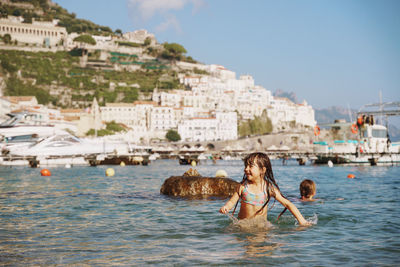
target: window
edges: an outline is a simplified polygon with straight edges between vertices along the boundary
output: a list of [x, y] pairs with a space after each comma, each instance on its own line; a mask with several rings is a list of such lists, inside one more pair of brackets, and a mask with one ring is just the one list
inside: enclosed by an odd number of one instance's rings
[[387, 136], [386, 130], [380, 129], [381, 130], [376, 129], [374, 130], [373, 128], [372, 133], [372, 137], [379, 138], [386, 138]]

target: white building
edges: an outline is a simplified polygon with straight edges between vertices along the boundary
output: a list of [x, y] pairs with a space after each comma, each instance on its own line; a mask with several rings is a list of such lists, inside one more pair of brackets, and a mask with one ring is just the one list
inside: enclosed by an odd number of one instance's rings
[[156, 39], [154, 35], [155, 34], [148, 33], [147, 30], [137, 30], [133, 32], [128, 32], [123, 34], [123, 38], [128, 41], [130, 42], [142, 44], [145, 42], [146, 38], [148, 38], [151, 40], [151, 44], [153, 45], [156, 43]]
[[213, 76], [199, 75], [180, 75], [180, 81], [192, 90], [176, 90], [162, 91], [155, 88], [152, 97], [153, 102], [136, 102], [132, 104], [108, 104], [102, 111], [104, 120], [113, 120], [124, 123], [130, 127], [135, 126], [141, 126], [134, 132], [143, 136], [143, 138], [164, 138], [168, 130], [177, 128], [182, 140], [189, 141], [222, 140], [237, 139], [238, 135], [237, 131], [238, 119], [247, 120], [262, 115], [266, 109], [275, 130], [283, 130], [292, 127], [313, 127], [315, 123], [313, 108], [305, 102], [301, 104], [296, 104], [285, 98], [274, 98], [270, 91], [260, 86], [255, 85], [254, 80], [250, 75], [242, 75], [239, 79], [235, 79], [235, 73], [217, 65], [209, 65], [208, 70]]
[[38, 106], [38, 102], [36, 97], [34, 96], [3, 96], [2, 99], [9, 101], [11, 110], [18, 109], [31, 108], [35, 106]]
[[92, 38], [96, 41], [96, 45], [89, 48], [93, 49], [104, 50], [113, 50], [117, 48], [117, 47], [114, 41], [113, 40], [112, 36], [100, 36], [92, 35]]
[[290, 124], [294, 124], [297, 126], [303, 126], [314, 127], [316, 123], [314, 114], [314, 110], [305, 101], [301, 104], [296, 104], [286, 98], [281, 98], [275, 97], [271, 102], [271, 106], [267, 110], [268, 117], [270, 118], [275, 130], [283, 130], [288, 128]]
[[158, 105], [154, 102], [144, 101], [136, 101], [133, 103], [107, 103], [105, 107], [100, 107], [101, 117], [103, 121], [108, 122], [113, 121], [124, 124], [129, 128], [131, 133], [128, 135], [132, 136], [132, 141], [137, 142], [142, 139], [147, 139], [151, 138], [150, 134], [150, 118], [151, 110]]
[[237, 133], [238, 126], [237, 113], [235, 112], [216, 112], [216, 119], [218, 123], [218, 133], [217, 140], [234, 140], [238, 138], [238, 131]]
[[149, 130], [155, 134], [160, 138], [164, 138], [167, 131], [171, 129], [176, 128], [178, 123], [175, 117], [175, 115], [174, 108], [165, 106], [155, 106], [151, 109], [150, 114], [150, 125]]
[[198, 118], [194, 118], [186, 119], [181, 122], [178, 126], [178, 132], [181, 137], [181, 140], [186, 141], [200, 141], [213, 140], [217, 140], [217, 136], [218, 126], [216, 118]]
[[19, 17], [14, 17], [10, 16], [7, 18], [0, 18], [0, 35], [10, 34], [11, 40], [15, 40], [19, 43], [23, 43], [39, 45], [51, 46], [62, 45], [66, 41], [67, 33], [66, 28], [58, 26], [56, 26], [56, 21], [50, 22], [33, 21], [31, 24], [27, 23], [23, 23]]
[[178, 132], [180, 135], [182, 140], [187, 141], [206, 141], [229, 140], [233, 140], [237, 139], [237, 117], [235, 112], [216, 112], [214, 117], [195, 117], [183, 120], [178, 126]]
[[212, 64], [213, 65], [209, 65], [208, 72], [212, 75], [217, 77], [223, 80], [236, 79], [236, 73], [227, 69], [223, 66], [222, 65], [218, 65]]
[[182, 106], [183, 102], [183, 97], [185, 94], [183, 90], [181, 90], [163, 91], [159, 92], [158, 89], [154, 89], [152, 96], [152, 100], [157, 103], [161, 106], [178, 107]]

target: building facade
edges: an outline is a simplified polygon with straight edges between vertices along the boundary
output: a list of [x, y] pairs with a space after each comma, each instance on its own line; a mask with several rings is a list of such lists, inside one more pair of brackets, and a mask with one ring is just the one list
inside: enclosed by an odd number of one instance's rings
[[40, 46], [43, 45], [47, 47], [52, 46], [63, 46], [65, 41], [67, 37], [67, 33], [66, 28], [62, 27], [56, 26], [57, 21], [49, 22], [34, 21], [31, 23], [23, 23], [19, 17], [15, 17], [9, 16], [9, 18], [0, 18], [0, 35], [10, 34], [12, 41], [16, 41], [19, 43], [23, 43]]

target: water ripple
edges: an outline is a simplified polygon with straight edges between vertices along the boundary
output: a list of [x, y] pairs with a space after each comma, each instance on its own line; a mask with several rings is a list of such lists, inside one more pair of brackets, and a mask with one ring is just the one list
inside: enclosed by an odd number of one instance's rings
[[[180, 165], [175, 161], [162, 160], [154, 162], [149, 166], [137, 166], [115, 167], [116, 174], [113, 178], [104, 176], [106, 166], [93, 167], [53, 168], [51, 177], [41, 177], [38, 169], [24, 168], [0, 168], [0, 265], [130, 265], [244, 265], [295, 266], [314, 265], [329, 266], [338, 264], [362, 266], [374, 264], [380, 266], [397, 265], [400, 252], [400, 221], [398, 183], [398, 167], [364, 167], [284, 166], [278, 161], [273, 162], [275, 175], [283, 193], [291, 199], [306, 218], [316, 224], [308, 228], [298, 227], [290, 212], [286, 212], [277, 223], [276, 219], [283, 207], [278, 202], [268, 215], [269, 223], [259, 228], [251, 224], [239, 226], [235, 219], [218, 213], [219, 207], [226, 201], [221, 199], [189, 200], [161, 196], [159, 190], [166, 177], [183, 174], [189, 167]], [[218, 169], [225, 169], [230, 177], [238, 181], [242, 179], [243, 165], [240, 161], [219, 162], [215, 165], [210, 162], [196, 167], [203, 176], [213, 176]], [[307, 203], [297, 201], [299, 183], [305, 178], [313, 179], [317, 184], [317, 197], [319, 201]], [[356, 179], [346, 179], [349, 172], [356, 174]]]

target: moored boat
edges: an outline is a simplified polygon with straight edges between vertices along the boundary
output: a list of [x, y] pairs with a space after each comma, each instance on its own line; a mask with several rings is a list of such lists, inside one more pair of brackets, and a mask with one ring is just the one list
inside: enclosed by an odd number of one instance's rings
[[342, 140], [335, 140], [330, 144], [326, 141], [320, 141], [314, 142], [314, 152], [317, 158], [314, 162], [316, 164], [326, 164], [331, 161], [333, 164], [366, 165], [393, 165], [400, 164], [400, 147], [399, 143], [392, 143], [388, 137], [388, 131], [386, 126], [375, 124], [363, 124], [356, 132], [358, 139]]

